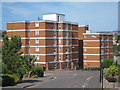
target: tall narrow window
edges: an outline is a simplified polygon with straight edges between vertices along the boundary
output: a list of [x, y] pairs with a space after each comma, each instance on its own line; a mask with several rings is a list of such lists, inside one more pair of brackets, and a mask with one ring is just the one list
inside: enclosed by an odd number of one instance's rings
[[39, 51], [39, 47], [34, 48], [37, 50], [35, 51]]
[[35, 43], [39, 43], [40, 42], [38, 38], [37, 40], [36, 38]]
[[39, 31], [37, 31], [39, 30], [35, 31], [35, 35], [39, 35]]
[[35, 27], [39, 27], [39, 22], [35, 22]]

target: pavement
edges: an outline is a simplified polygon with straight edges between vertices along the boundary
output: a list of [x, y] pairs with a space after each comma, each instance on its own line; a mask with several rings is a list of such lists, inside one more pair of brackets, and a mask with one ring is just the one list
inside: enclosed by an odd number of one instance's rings
[[88, 71], [72, 70], [64, 70], [62, 71], [45, 71], [45, 76], [41, 78], [27, 79], [22, 80], [22, 82], [17, 84], [13, 86], [8, 86], [3, 88], [100, 88], [99, 75], [99, 71]]

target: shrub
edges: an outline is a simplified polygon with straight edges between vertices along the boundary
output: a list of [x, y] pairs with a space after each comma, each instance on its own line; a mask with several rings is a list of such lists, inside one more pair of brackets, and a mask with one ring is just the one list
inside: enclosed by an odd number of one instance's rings
[[118, 77], [118, 81], [120, 84], [120, 67], [119, 70]]
[[105, 73], [105, 76], [113, 77], [117, 75], [118, 75], [119, 71], [119, 70], [115, 65], [111, 65]]
[[2, 86], [2, 78], [0, 76], [0, 86]]
[[6, 74], [5, 73], [2, 77], [2, 86], [7, 86], [16, 84], [15, 83], [15, 79], [12, 75]]
[[113, 60], [111, 59], [107, 59], [103, 61], [104, 68], [108, 68], [113, 64]]
[[15, 83], [17, 83], [21, 81], [19, 76], [16, 74], [12, 74], [12, 75], [15, 79]]
[[21, 81], [24, 75], [25, 75], [27, 70], [26, 69], [25, 67], [22, 67], [18, 69], [18, 73], [15, 75], [18, 75], [20, 78]]
[[35, 66], [37, 67], [34, 67], [34, 71], [33, 71], [35, 75], [37, 75], [39, 77], [43, 77], [44, 75], [44, 71], [43, 67], [39, 66]]

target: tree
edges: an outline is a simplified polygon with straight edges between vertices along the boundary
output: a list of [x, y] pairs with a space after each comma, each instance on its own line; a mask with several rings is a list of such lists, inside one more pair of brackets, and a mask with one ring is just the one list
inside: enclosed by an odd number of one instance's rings
[[20, 36], [13, 36], [12, 35], [11, 40], [9, 40], [7, 34], [5, 34], [3, 38], [3, 43], [4, 45], [2, 47], [2, 57], [3, 69], [3, 73], [12, 73], [10, 74], [15, 73], [16, 73], [18, 68], [21, 67], [22, 62], [21, 59], [21, 53], [22, 55], [21, 50], [21, 45], [22, 45]]
[[115, 44], [114, 46], [113, 44], [113, 52], [114, 56], [120, 56], [120, 45]]
[[23, 55], [25, 56], [22, 56], [23, 61], [24, 59], [24, 64], [23, 64], [27, 71], [28, 77], [31, 77], [32, 73], [34, 69], [34, 63], [36, 60], [37, 59], [33, 56], [27, 55]]

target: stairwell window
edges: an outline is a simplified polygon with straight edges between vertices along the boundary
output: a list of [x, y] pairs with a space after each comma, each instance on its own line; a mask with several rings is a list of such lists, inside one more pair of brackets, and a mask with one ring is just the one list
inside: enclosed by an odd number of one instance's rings
[[37, 40], [36, 38], [35, 43], [39, 43], [40, 42], [38, 38]]
[[35, 31], [35, 35], [39, 35], [39, 31], [37, 31], [39, 30]]
[[36, 59], [39, 60], [39, 55], [36, 55]]
[[39, 47], [34, 48], [37, 50], [35, 51], [39, 51]]
[[39, 22], [35, 22], [35, 27], [39, 27]]

